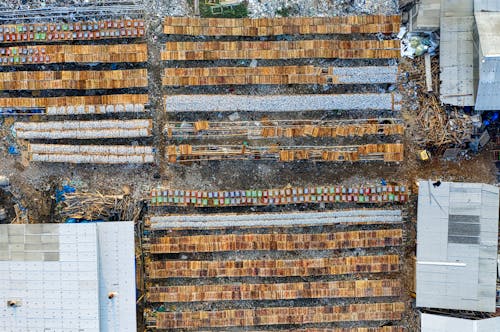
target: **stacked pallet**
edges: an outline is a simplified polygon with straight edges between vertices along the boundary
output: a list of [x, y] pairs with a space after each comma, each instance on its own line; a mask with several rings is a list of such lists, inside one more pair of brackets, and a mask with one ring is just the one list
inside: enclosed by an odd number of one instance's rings
[[91, 121], [68, 121], [46, 122], [16, 122], [14, 126], [17, 138], [22, 139], [93, 139], [116, 138], [122, 138], [145, 137], [151, 136], [152, 130], [152, 120], [148, 119], [144, 120], [113, 120]]
[[119, 45], [54, 45], [32, 46], [16, 47], [0, 48], [0, 65], [11, 66], [33, 64], [68, 63], [111, 63], [128, 62], [135, 63], [147, 61], [147, 44], [121, 44]]
[[131, 70], [90, 71], [29, 71], [7, 72], [0, 72], [0, 90], [40, 90], [63, 89], [89, 90], [90, 89], [115, 89], [141, 87], [147, 87], [148, 83], [147, 78], [147, 69], [133, 69]]
[[201, 35], [212, 36], [267, 36], [289, 34], [343, 34], [360, 33], [364, 34], [373, 33], [398, 33], [401, 20], [399, 15], [390, 16], [380, 15], [372, 15], [370, 16], [347, 16], [325, 17], [282, 17], [280, 18], [238, 19], [184, 17], [166, 17], [164, 23], [164, 34], [190, 35], [197, 36]]
[[218, 41], [196, 42], [167, 42], [164, 49], [161, 53], [161, 59], [166, 61], [177, 60], [209, 60], [232, 59], [289, 59], [312, 58], [370, 59], [377, 58], [389, 59], [400, 57], [400, 40], [394, 40], [301, 40], [296, 41]]
[[304, 137], [333, 137], [351, 137], [356, 136], [360, 137], [370, 135], [382, 135], [386, 136], [397, 135], [403, 135], [405, 127], [399, 119], [389, 119], [334, 120], [330, 121], [314, 120], [272, 120], [265, 119], [260, 122], [250, 121], [215, 122], [203, 120], [189, 123], [183, 122], [168, 122], [164, 128], [164, 132], [168, 139], [181, 139], [233, 137], [248, 137], [253, 139], [287, 137], [287, 138]]
[[281, 228], [323, 226], [342, 224], [343, 225], [378, 225], [399, 224], [403, 222], [401, 212], [401, 210], [389, 210], [366, 209], [362, 210], [347, 210], [323, 212], [279, 213], [254, 213], [250, 215], [242, 214], [192, 215], [175, 215], [153, 216], [146, 218], [145, 225], [154, 231], [161, 230], [197, 230], [201, 229], [208, 230], [238, 228], [264, 228], [277, 227]]
[[107, 20], [88, 22], [64, 23], [15, 24], [0, 25], [0, 43], [15, 43], [34, 42], [49, 42], [79, 40], [91, 40], [129, 38], [138, 38], [144, 36], [145, 32], [144, 24], [144, 20], [140, 19], [132, 20]]
[[390, 185], [386, 186], [360, 186], [348, 187], [344, 186], [294, 187], [278, 189], [218, 191], [181, 190], [177, 189], [155, 189], [151, 191], [151, 197], [150, 204], [153, 206], [189, 206], [202, 207], [235, 206], [285, 205], [289, 204], [308, 203], [335, 202], [339, 203], [344, 202], [367, 203], [404, 202], [408, 202], [408, 191], [404, 185]]
[[147, 268], [149, 278], [153, 279], [176, 278], [194, 278], [209, 277], [213, 278], [232, 277], [285, 277], [296, 276], [341, 275], [356, 273], [390, 273], [399, 271], [399, 256], [395, 255], [381, 255], [377, 256], [357, 256], [313, 259], [265, 260], [214, 261], [179, 261], [175, 260], [161, 261], [155, 261], [148, 264]]
[[172, 236], [156, 237], [151, 240], [150, 248], [150, 252], [154, 254], [167, 253], [210, 252], [241, 251], [259, 251], [263, 250], [270, 251], [310, 250], [329, 250], [353, 248], [370, 248], [390, 246], [399, 246], [402, 242], [402, 229], [395, 229], [393, 230], [359, 231], [330, 233], [308, 234], [233, 234], [211, 235], [185, 236]]
[[153, 148], [148, 146], [134, 146], [94, 145], [80, 145], [28, 144], [28, 150], [29, 160], [35, 162], [80, 163], [113, 164], [146, 163], [152, 163], [154, 160]]
[[182, 286], [163, 286], [151, 287], [148, 289], [147, 298], [148, 302], [176, 303], [177, 302], [205, 302], [257, 300], [288, 300], [310, 298], [355, 298], [400, 296], [402, 292], [402, 286], [399, 280], [384, 279], [382, 280], [364, 280], [317, 282], [281, 283], [263, 284], [217, 284]]
[[[323, 68], [312, 66], [274, 66], [270, 67], [207, 67], [185, 68], [167, 68], [164, 70], [163, 85], [170, 86], [225, 85], [278, 84], [362, 84], [385, 83], [395, 83], [397, 80], [397, 69], [393, 67], [382, 66], [378, 67], [362, 67], [352, 68], [350, 72], [358, 71], [355, 76], [351, 74], [346, 77], [341, 74], [337, 75], [338, 69], [331, 67]], [[369, 75], [374, 72], [379, 75]]]
[[273, 307], [253, 309], [240, 309], [213, 311], [169, 312], [161, 312], [157, 313], [156, 322], [156, 328], [163, 329], [194, 328], [198, 328], [206, 326], [215, 327], [248, 326], [291, 324], [321, 323], [347, 321], [364, 321], [371, 320], [375, 321], [392, 320], [400, 320], [405, 310], [405, 305], [402, 301], [392, 303], [354, 304], [349, 305], [339, 306], [295, 307]]
[[403, 145], [398, 143], [396, 144], [373, 144], [346, 146], [250, 146], [246, 144], [241, 146], [235, 145], [220, 145], [214, 146], [181, 144], [183, 145], [168, 145], [166, 151], [166, 157], [170, 163], [206, 160], [275, 160], [283, 162], [289, 162], [297, 160], [307, 160], [337, 162], [352, 161], [350, 162], [382, 160], [386, 162], [397, 162], [403, 160]]

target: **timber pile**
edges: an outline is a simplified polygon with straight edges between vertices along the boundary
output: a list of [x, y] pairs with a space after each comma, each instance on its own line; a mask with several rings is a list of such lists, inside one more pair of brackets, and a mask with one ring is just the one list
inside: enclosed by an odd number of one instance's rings
[[380, 255], [378, 256], [358, 256], [331, 258], [308, 259], [270, 260], [250, 260], [228, 261], [182, 261], [174, 260], [150, 262], [147, 266], [149, 278], [154, 279], [177, 278], [199, 278], [206, 277], [211, 278], [234, 277], [280, 277], [303, 276], [326, 275], [341, 275], [357, 273], [390, 273], [399, 271], [399, 256], [395, 255]]
[[298, 40], [296, 41], [219, 41], [197, 42], [167, 42], [164, 49], [161, 53], [161, 60], [169, 61], [174, 60], [209, 60], [232, 59], [285, 59], [320, 58], [366, 59], [381, 58], [387, 59], [400, 57], [400, 40], [348, 40], [344, 41], [338, 40]]
[[168, 139], [183, 139], [232, 137], [269, 138], [288, 137], [286, 138], [305, 137], [359, 137], [371, 135], [381, 135], [388, 136], [404, 134], [405, 126], [397, 119], [372, 119], [327, 121], [317, 120], [270, 120], [266, 118], [258, 122], [250, 121], [215, 122], [203, 120], [190, 123], [188, 122], [168, 122], [164, 129], [164, 132]]
[[39, 90], [62, 89], [74, 89], [78, 90], [99, 89], [112, 89], [142, 87], [147, 87], [148, 83], [146, 69], [133, 69], [131, 70], [90, 71], [36, 71], [0, 72], [0, 90]]
[[[327, 67], [323, 68], [312, 66], [272, 66], [267, 67], [206, 67], [184, 68], [165, 68], [162, 82], [164, 86], [188, 86], [211, 85], [241, 85], [264, 84], [358, 84], [395, 83], [397, 79], [395, 71], [390, 67], [385, 66], [375, 67], [364, 67], [352, 68], [352, 71], [358, 70], [358, 75], [347, 75], [337, 74], [338, 69], [333, 67]], [[379, 76], [369, 74], [376, 70], [379, 70]]]
[[210, 302], [244, 300], [289, 300], [307, 298], [355, 298], [378, 297], [400, 296], [402, 293], [402, 287], [399, 280], [383, 279], [385, 280], [366, 280], [322, 282], [312, 282], [261, 284], [218, 284], [183, 286], [167, 286], [149, 287], [147, 295], [147, 301], [152, 302], [173, 303], [180, 302]]
[[197, 328], [209, 326], [210, 327], [249, 326], [267, 325], [321, 323], [331, 322], [367, 320], [381, 321], [386, 320], [400, 320], [405, 309], [405, 305], [402, 301], [392, 303], [356, 304], [341, 306], [293, 307], [275, 307], [252, 309], [244, 309], [213, 311], [171, 312], [161, 312], [157, 314], [156, 321], [156, 327], [160, 329]]
[[68, 23], [48, 23], [26, 24], [15, 24], [0, 25], [0, 43], [56, 42], [60, 41], [83, 40], [117, 39], [124, 38], [138, 38], [145, 35], [144, 20], [139, 19], [128, 20], [109, 20]]
[[344, 34], [359, 33], [363, 34], [380, 33], [397, 33], [400, 27], [401, 19], [399, 15], [390, 16], [380, 15], [372, 15], [368, 16], [347, 16], [325, 17], [291, 17], [250, 19], [250, 18], [238, 19], [216, 18], [181, 17], [166, 17], [164, 21], [164, 34], [219, 36], [267, 36], [288, 34], [292, 35], [299, 34], [305, 35], [310, 34]]
[[0, 66], [13, 66], [32, 64], [71, 63], [110, 63], [129, 62], [134, 63], [147, 61], [147, 44], [121, 44], [119, 45], [53, 45], [31, 46], [0, 48]]
[[443, 107], [439, 104], [438, 97], [434, 94], [424, 97], [420, 96], [420, 105], [418, 113], [416, 117], [417, 128], [418, 126], [416, 141], [423, 146], [436, 146], [436, 147], [453, 145], [454, 146], [462, 146], [466, 143], [471, 141], [471, 137], [473, 133], [473, 124], [469, 115], [460, 112], [456, 110], [447, 113]]
[[212, 146], [183, 144], [178, 146], [174, 145], [167, 146], [166, 156], [169, 163], [209, 160], [275, 160], [283, 162], [289, 162], [297, 160], [312, 160], [317, 161], [340, 162], [373, 161], [378, 160], [386, 162], [398, 162], [403, 160], [403, 144], [395, 143], [397, 144], [373, 144], [346, 146], [254, 146], [243, 145], [241, 146], [233, 145], [216, 145]]
[[131, 200], [129, 196], [123, 195], [117, 195], [103, 194], [99, 192], [91, 193], [77, 192], [75, 193], [68, 193], [64, 194], [65, 200], [59, 203], [60, 215], [64, 220], [70, 218], [92, 220], [97, 220], [102, 219], [107, 220], [111, 217], [116, 217], [118, 212], [119, 220], [133, 220], [135, 205]]
[[152, 254], [169, 253], [208, 252], [243, 251], [257, 251], [266, 250], [280, 251], [303, 250], [334, 250], [350, 248], [370, 248], [392, 246], [398, 246], [402, 244], [402, 229], [395, 229], [392, 230], [356, 231], [348, 232], [326, 233], [312, 234], [247, 234], [239, 235], [233, 234], [211, 235], [185, 236], [172, 236], [156, 237], [152, 239], [149, 250]]

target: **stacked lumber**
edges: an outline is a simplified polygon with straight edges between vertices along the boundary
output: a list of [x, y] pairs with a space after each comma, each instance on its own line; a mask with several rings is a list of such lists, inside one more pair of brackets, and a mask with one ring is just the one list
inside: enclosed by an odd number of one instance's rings
[[[278, 66], [256, 67], [205, 67], [183, 68], [168, 68], [164, 69], [164, 75], [162, 81], [164, 86], [187, 86], [210, 85], [223, 85], [234, 84], [238, 85], [261, 84], [363, 84], [386, 83], [395, 83], [397, 79], [396, 71], [391, 67], [386, 66], [372, 67], [357, 67], [351, 68], [351, 73], [358, 71], [357, 75], [345, 75], [336, 73], [336, 68], [332, 67], [323, 68], [307, 65], [309, 66]], [[378, 76], [368, 75], [374, 71], [373, 69], [379, 70]]]
[[379, 297], [400, 296], [402, 292], [402, 288], [400, 280], [384, 279], [382, 280], [364, 280], [317, 282], [281, 283], [261, 284], [216, 284], [184, 286], [163, 286], [151, 287], [148, 289], [147, 298], [148, 302], [176, 303], [177, 302], [206, 302], [229, 301], [260, 300], [288, 300], [308, 298], [354, 298]]
[[402, 301], [392, 303], [354, 304], [340, 306], [293, 307], [272, 307], [253, 309], [239, 309], [212, 311], [170, 312], [158, 312], [156, 318], [156, 328], [163, 329], [167, 329], [213, 327], [248, 326], [291, 324], [321, 323], [347, 321], [364, 321], [371, 320], [375, 321], [392, 320], [400, 320], [405, 310], [405, 305]]
[[148, 83], [147, 78], [147, 69], [133, 69], [131, 70], [90, 71], [29, 71], [7, 72], [0, 72], [0, 90], [40, 90], [63, 89], [89, 90], [90, 89], [114, 89], [140, 87], [147, 87]]
[[183, 17], [166, 17], [164, 23], [164, 34], [222, 36], [267, 36], [289, 34], [344, 34], [359, 33], [363, 34], [374, 33], [396, 33], [399, 31], [401, 19], [399, 15], [388, 16], [382, 15], [373, 15], [369, 16], [347, 16], [325, 17], [296, 17], [266, 18], [252, 19], [248, 18], [238, 19]]
[[169, 61], [174, 60], [209, 60], [232, 59], [285, 59], [320, 58], [366, 59], [381, 58], [387, 59], [400, 57], [400, 40], [297, 40], [295, 41], [218, 41], [196, 42], [167, 42], [164, 49], [161, 53], [161, 60]]
[[145, 32], [144, 23], [143, 19], [125, 20], [111, 20], [93, 21], [70, 23], [48, 23], [26, 24], [14, 24], [0, 25], [0, 43], [51, 42], [74, 40], [91, 40], [129, 38], [136, 38], [144, 36]]
[[151, 136], [152, 128], [152, 120], [147, 119], [143, 120], [112, 120], [90, 121], [67, 121], [45, 122], [15, 122], [14, 127], [17, 138], [22, 139], [93, 139], [116, 138], [122, 138], [145, 137]]
[[241, 146], [235, 145], [191, 145], [187, 144], [177, 145], [168, 145], [166, 151], [166, 157], [170, 163], [210, 160], [275, 160], [283, 162], [291, 162], [297, 160], [309, 160], [335, 162], [343, 162], [348, 161], [352, 162], [382, 160], [386, 162], [394, 162], [403, 160], [403, 145], [399, 143], [391, 144], [373, 144], [345, 146], [249, 146], [245, 144]]
[[144, 104], [148, 103], [148, 95], [144, 94], [121, 94], [119, 95], [107, 95], [85, 96], [71, 96], [38, 98], [0, 98], [0, 108], [29, 108], [72, 107], [84, 106], [107, 105]]
[[260, 122], [250, 121], [214, 122], [203, 120], [190, 123], [182, 122], [168, 122], [164, 128], [164, 132], [169, 139], [205, 138], [234, 137], [239, 136], [253, 138], [272, 138], [285, 137], [289, 138], [300, 137], [333, 137], [352, 137], [356, 136], [361, 137], [369, 135], [383, 135], [387, 136], [396, 135], [403, 135], [405, 127], [399, 119], [389, 119], [334, 120], [330, 121], [314, 120], [272, 120], [264, 119]]
[[399, 256], [395, 255], [382, 255], [378, 256], [357, 256], [313, 259], [267, 260], [214, 261], [180, 261], [176, 260], [160, 261], [154, 261], [148, 264], [147, 269], [150, 279], [177, 278], [199, 278], [206, 277], [210, 278], [233, 277], [280, 277], [326, 275], [340, 275], [356, 273], [387, 273], [399, 271]]
[[404, 185], [389, 185], [385, 186], [360, 186], [348, 187], [344, 186], [292, 187], [277, 189], [221, 191], [202, 191], [198, 190], [164, 189], [154, 189], [151, 191], [150, 206], [186, 206], [205, 207], [228, 206], [242, 206], [281, 205], [303, 203], [335, 202], [339, 203], [344, 202], [369, 203], [402, 202], [408, 202], [408, 191]]
[[34, 64], [67, 63], [112, 63], [125, 62], [134, 63], [147, 61], [147, 44], [120, 44], [118, 45], [53, 45], [31, 46], [0, 48], [0, 65], [6, 66]]
[[154, 160], [153, 148], [148, 146], [134, 146], [90, 145], [69, 145], [47, 144], [28, 144], [28, 153], [30, 161], [39, 162], [78, 163], [116, 164], [143, 163], [152, 163]]
[[399, 246], [402, 242], [402, 229], [387, 230], [361, 231], [330, 233], [308, 234], [232, 234], [210, 235], [186, 236], [172, 236], [156, 237], [151, 240], [150, 250], [151, 254], [170, 253], [197, 252], [251, 251], [258, 250], [286, 251], [295, 250], [330, 250], [352, 248], [367, 248], [393, 246]]

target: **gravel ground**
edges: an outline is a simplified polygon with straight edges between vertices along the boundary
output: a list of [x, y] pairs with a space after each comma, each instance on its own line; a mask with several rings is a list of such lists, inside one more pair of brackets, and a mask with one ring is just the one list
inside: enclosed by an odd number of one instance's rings
[[285, 14], [292, 16], [335, 16], [352, 14], [393, 14], [398, 12], [398, 0], [248, 0], [248, 6], [249, 12], [251, 17], [263, 17], [286, 16]]

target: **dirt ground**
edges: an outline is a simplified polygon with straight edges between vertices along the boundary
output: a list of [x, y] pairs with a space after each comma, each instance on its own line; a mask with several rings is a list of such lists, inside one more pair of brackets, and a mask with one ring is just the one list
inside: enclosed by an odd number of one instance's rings
[[[161, 89], [160, 78], [162, 66], [159, 62], [160, 44], [157, 37], [161, 30], [161, 16], [165, 13], [184, 15], [189, 13], [190, 9], [184, 1], [174, 1], [161, 11], [148, 16], [148, 39], [150, 58], [148, 65], [150, 83], [149, 90], [155, 127], [154, 143], [160, 153], [155, 164], [146, 166], [61, 165], [57, 164], [26, 164], [19, 155], [8, 154], [8, 148], [16, 142], [11, 132], [14, 119], [9, 117], [0, 117], [0, 174], [8, 177], [11, 181], [10, 194], [0, 191], [0, 208], [3, 204], [8, 210], [9, 219], [13, 217], [13, 204], [16, 203], [27, 209], [30, 222], [50, 222], [53, 218], [53, 190], [64, 182], [70, 183], [81, 191], [98, 191], [104, 193], [120, 193], [124, 185], [130, 186], [132, 197], [138, 200], [145, 198], [151, 188], [158, 186], [169, 186], [174, 188], [224, 190], [229, 189], [270, 188], [291, 185], [295, 186], [380, 183], [381, 179], [406, 183], [413, 189], [417, 179], [427, 179], [447, 181], [479, 182], [496, 184], [496, 170], [491, 152], [492, 142], [479, 155], [471, 155], [471, 159], [454, 162], [445, 162], [436, 154], [428, 163], [417, 160], [417, 151], [421, 148], [414, 142], [412, 133], [418, 129], [413, 127], [414, 108], [418, 101], [409, 94], [405, 94], [404, 109], [393, 116], [405, 119], [407, 130], [403, 140], [405, 147], [405, 158], [403, 162], [388, 164], [381, 162], [353, 163], [322, 163], [300, 162], [285, 163], [257, 161], [231, 161], [175, 165], [167, 164], [162, 156], [164, 151], [165, 140], [161, 132], [165, 123], [171, 118], [164, 112], [161, 97], [165, 91]], [[404, 272], [406, 284], [414, 277], [410, 262], [415, 246], [416, 199], [406, 207], [408, 223], [406, 227], [408, 242], [403, 249], [407, 268]], [[415, 311], [409, 310], [405, 320], [410, 331], [418, 331], [418, 321]], [[153, 1], [154, 6], [166, 6], [160, 1]], [[402, 81], [399, 90], [408, 89]]]

